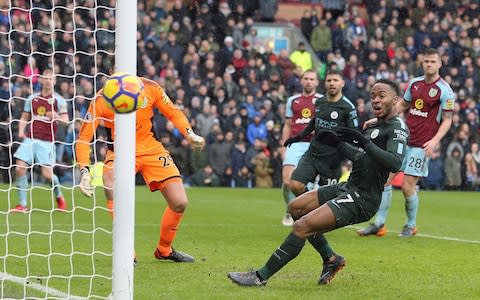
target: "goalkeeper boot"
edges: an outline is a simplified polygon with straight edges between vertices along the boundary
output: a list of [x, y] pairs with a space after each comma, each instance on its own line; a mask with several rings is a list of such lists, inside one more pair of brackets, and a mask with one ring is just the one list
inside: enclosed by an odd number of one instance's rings
[[402, 237], [411, 237], [417, 234], [417, 228], [415, 226], [411, 227], [412, 226], [405, 225], [403, 228], [402, 232], [397, 236]]
[[320, 285], [329, 284], [336, 274], [339, 271], [345, 267], [346, 263], [346, 261], [344, 257], [338, 254], [334, 254], [334, 259], [331, 261], [324, 262], [322, 271], [318, 283]]
[[381, 237], [383, 236], [387, 233], [387, 229], [385, 225], [383, 224], [379, 226], [377, 226], [377, 225], [373, 223], [368, 226], [362, 229], [356, 231], [359, 236], [363, 236], [374, 235]]
[[264, 286], [268, 283], [266, 282], [268, 281], [260, 279], [256, 272], [255, 271], [252, 271], [248, 272], [229, 272], [227, 276], [231, 279], [232, 282], [237, 284], [240, 286]]
[[61, 195], [56, 198], [57, 206], [58, 210], [61, 211], [65, 211], [67, 207], [66, 202], [63, 196]]
[[28, 212], [28, 207], [20, 205], [19, 203], [18, 205], [10, 210], [10, 212], [15, 213], [24, 213]]
[[175, 262], [194, 262], [194, 258], [188, 254], [177, 251], [173, 248], [172, 247], [172, 252], [167, 256], [162, 256], [160, 252], [157, 247], [154, 253], [154, 255], [157, 259], [162, 260], [171, 260]]

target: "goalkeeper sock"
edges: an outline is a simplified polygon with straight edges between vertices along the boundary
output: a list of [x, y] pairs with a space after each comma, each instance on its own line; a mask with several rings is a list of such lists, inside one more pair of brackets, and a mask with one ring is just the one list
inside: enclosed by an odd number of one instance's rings
[[167, 206], [165, 210], [161, 221], [160, 236], [159, 243], [158, 241], [157, 247], [160, 252], [161, 256], [167, 256], [171, 254], [172, 250], [171, 246], [176, 235], [179, 224], [184, 213], [178, 213], [174, 211], [169, 207]]
[[113, 212], [114, 204], [112, 199], [107, 199], [106, 204], [106, 206], [111, 217], [113, 219], [114, 216]]
[[54, 191], [56, 199], [57, 198], [61, 196], [62, 196], [62, 191], [61, 193], [60, 185], [58, 177], [54, 174], [53, 173], [52, 180]]
[[19, 188], [18, 193], [19, 200], [19, 204], [25, 207], [27, 206], [27, 196], [28, 180], [26, 175], [21, 176], [17, 177], [17, 187]]

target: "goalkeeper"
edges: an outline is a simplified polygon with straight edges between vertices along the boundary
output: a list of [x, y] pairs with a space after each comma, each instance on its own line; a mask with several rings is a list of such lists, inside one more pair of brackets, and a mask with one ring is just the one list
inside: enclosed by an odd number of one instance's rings
[[403, 160], [409, 133], [405, 123], [396, 114], [394, 106], [399, 99], [399, 88], [393, 81], [381, 79], [374, 84], [371, 90], [371, 101], [374, 113], [379, 122], [368, 128], [363, 134], [354, 129], [348, 128], [338, 128], [335, 132], [330, 130], [324, 130], [317, 133], [316, 138], [318, 142], [334, 147], [353, 162], [353, 170], [347, 183], [342, 183], [321, 187], [317, 190], [306, 192], [289, 203], [289, 210], [295, 220], [292, 231], [281, 246], [277, 248], [265, 265], [256, 271], [246, 272], [232, 272], [227, 275], [233, 282], [243, 286], [261, 286], [266, 284], [267, 280], [298, 255], [302, 251], [306, 238], [323, 257], [323, 267], [318, 284], [328, 284], [337, 272], [345, 266], [345, 259], [331, 248], [323, 234], [330, 231], [352, 224], [360, 223], [368, 220], [375, 214], [379, 207], [384, 184], [389, 176], [389, 172], [396, 172], [400, 169]]
[[[161, 87], [153, 81], [141, 77], [145, 90], [145, 104], [136, 111], [136, 152], [135, 171], [141, 173], [152, 192], [158, 190], [162, 193], [168, 205], [165, 210], [161, 220], [160, 237], [153, 256], [160, 260], [166, 259], [178, 262], [193, 262], [194, 258], [187, 254], [175, 250], [172, 246], [176, 233], [188, 202], [182, 179], [178, 169], [169, 153], [155, 137], [152, 123], [155, 107], [179, 129], [183, 136], [189, 140], [194, 150], [202, 150], [205, 144], [204, 139], [194, 133], [189, 122], [181, 110], [177, 109]], [[91, 197], [94, 191], [90, 181], [89, 167], [90, 163], [90, 148], [97, 127], [101, 125], [105, 127], [109, 142], [109, 148], [105, 157], [103, 177], [105, 195], [107, 199], [107, 207], [113, 210], [114, 152], [113, 146], [114, 136], [114, 112], [108, 108], [102, 96], [102, 90], [100, 90], [95, 98], [90, 104], [88, 111], [85, 116], [75, 147], [76, 158], [81, 171], [80, 189], [86, 196]]]

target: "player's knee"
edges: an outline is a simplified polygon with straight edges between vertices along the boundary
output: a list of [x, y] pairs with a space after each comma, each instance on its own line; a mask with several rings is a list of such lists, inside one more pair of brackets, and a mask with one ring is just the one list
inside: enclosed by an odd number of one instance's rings
[[292, 229], [292, 231], [295, 235], [300, 237], [302, 238], [306, 238], [308, 234], [309, 230], [309, 226], [304, 217], [302, 217], [294, 222]]
[[17, 166], [15, 169], [15, 173], [17, 178], [23, 176], [27, 175], [26, 174], [26, 168], [20, 167]]
[[175, 212], [179, 213], [183, 213], [186, 209], [188, 202], [188, 201], [184, 200], [186, 201], [176, 201], [172, 203], [169, 205], [170, 209], [171, 209]]
[[302, 211], [303, 213], [302, 207], [298, 205], [298, 201], [292, 201], [287, 204], [288, 211], [292, 217], [295, 221], [299, 219], [303, 214]]

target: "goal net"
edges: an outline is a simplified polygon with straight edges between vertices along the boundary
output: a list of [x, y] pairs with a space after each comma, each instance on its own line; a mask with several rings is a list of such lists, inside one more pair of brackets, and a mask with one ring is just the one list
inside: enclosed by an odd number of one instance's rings
[[[0, 186], [0, 298], [25, 299], [29, 298], [52, 299], [78, 298], [105, 299], [110, 296], [112, 289], [112, 222], [105, 204], [101, 178], [101, 160], [106, 147], [106, 136], [99, 130], [92, 144], [93, 184], [98, 186], [93, 198], [86, 198], [79, 192], [78, 185], [79, 174], [75, 167], [74, 144], [80, 123], [96, 91], [101, 85], [106, 74], [111, 74], [115, 55], [115, 0], [7, 0], [0, 3], [0, 169], [2, 182]], [[31, 97], [42, 90], [42, 72], [46, 69], [52, 69], [56, 78], [55, 92], [67, 102], [69, 121], [65, 124], [56, 124], [54, 170], [59, 183], [54, 179], [45, 180], [44, 150], [32, 147], [27, 156], [35, 158], [26, 172], [26, 183], [19, 184], [19, 166], [15, 154], [24, 140], [19, 134], [26, 102], [30, 107], [32, 120], [25, 127], [35, 126], [35, 120], [48, 120], [48, 108], [35, 106]], [[21, 201], [21, 192], [26, 193], [26, 211], [12, 211]], [[67, 206], [64, 212], [58, 209], [58, 190], [54, 187], [59, 187]]]

